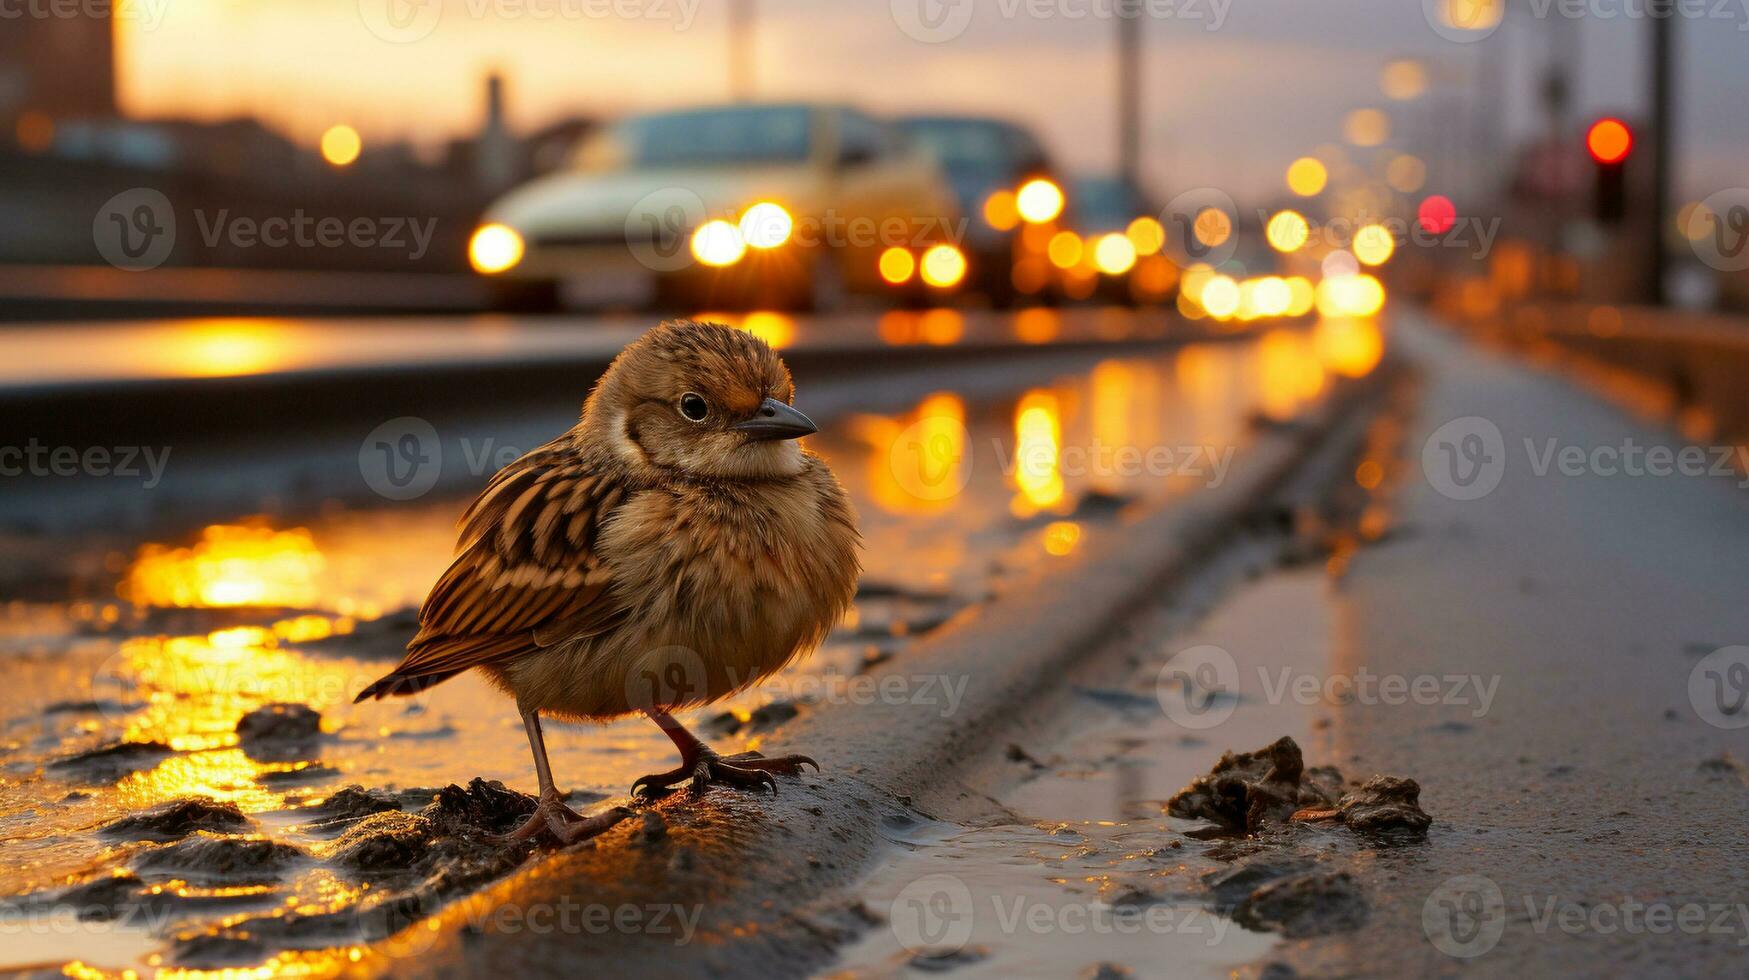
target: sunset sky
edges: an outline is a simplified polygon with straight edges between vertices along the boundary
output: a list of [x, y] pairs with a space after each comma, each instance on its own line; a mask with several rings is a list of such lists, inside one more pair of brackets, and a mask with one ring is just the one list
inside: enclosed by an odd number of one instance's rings
[[[601, 114], [726, 98], [726, 8], [723, 0], [412, 0], [141, 0], [147, 17], [120, 22], [123, 106], [133, 115], [256, 115], [306, 143], [335, 121], [350, 122], [371, 142], [407, 139], [426, 144], [474, 130], [482, 117], [482, 77], [496, 68], [508, 79], [512, 126], [526, 129], [570, 113]], [[1454, 110], [1474, 103], [1485, 56], [1498, 59], [1506, 135], [1518, 138], [1542, 126], [1531, 92], [1551, 35], [1576, 28], [1584, 49], [1579, 91], [1584, 111], [1639, 112], [1647, 22], [1623, 15], [1541, 19], [1525, 4], [1485, 43], [1455, 43], [1432, 30], [1418, 0], [1156, 0], [1154, 10], [1172, 12], [1146, 23], [1146, 178], [1159, 193], [1212, 184], [1241, 197], [1272, 192], [1289, 160], [1340, 135], [1342, 116], [1355, 106], [1385, 105], [1400, 133], [1468, 125]], [[950, 39], [928, 44], [906, 33], [920, 2], [953, 13], [955, 0], [758, 0], [757, 81], [761, 98], [844, 98], [878, 110], [951, 109], [997, 113], [1032, 123], [1071, 169], [1096, 172], [1114, 162], [1112, 34], [1108, 0], [977, 0], [968, 24]], [[1737, 19], [1681, 23], [1683, 190], [1692, 194], [1749, 182], [1749, 11], [1736, 9]], [[1436, 94], [1413, 103], [1390, 104], [1379, 92], [1379, 71], [1389, 60], [1407, 56], [1427, 62]], [[643, 17], [613, 17], [614, 3]]]

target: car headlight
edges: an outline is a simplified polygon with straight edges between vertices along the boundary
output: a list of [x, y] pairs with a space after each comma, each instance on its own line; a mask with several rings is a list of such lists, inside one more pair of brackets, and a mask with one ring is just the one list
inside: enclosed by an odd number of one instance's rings
[[1042, 178], [1036, 178], [1022, 185], [1016, 195], [1016, 203], [1020, 216], [1029, 222], [1037, 224], [1052, 221], [1061, 214], [1065, 201], [1062, 190], [1052, 181]]
[[705, 223], [696, 229], [691, 239], [691, 251], [695, 258], [704, 265], [715, 267], [726, 267], [738, 261], [746, 252], [746, 244], [738, 227], [724, 220], [717, 219]]
[[1001, 232], [1011, 231], [1018, 225], [1020, 218], [1016, 194], [1003, 188], [991, 193], [984, 201], [982, 211], [985, 223], [995, 230]]
[[892, 246], [883, 251], [878, 261], [878, 267], [883, 280], [892, 285], [901, 285], [909, 281], [915, 273], [917, 264], [915, 259], [909, 251], [899, 246]]
[[742, 241], [749, 247], [757, 249], [770, 249], [780, 246], [790, 239], [793, 229], [793, 218], [783, 207], [773, 202], [765, 201], [752, 205], [740, 217], [738, 228]]
[[471, 238], [469, 245], [469, 261], [475, 272], [487, 275], [501, 273], [517, 265], [524, 258], [525, 248], [522, 236], [509, 226], [499, 223], [489, 223], [478, 228]]
[[961, 250], [950, 244], [938, 244], [925, 251], [919, 264], [922, 279], [928, 285], [939, 288], [947, 288], [956, 285], [964, 278], [966, 271], [966, 259]]
[[1120, 275], [1129, 271], [1135, 264], [1137, 256], [1135, 247], [1128, 237], [1121, 233], [1110, 233], [1098, 239], [1094, 248], [1094, 262], [1100, 271], [1108, 275]]

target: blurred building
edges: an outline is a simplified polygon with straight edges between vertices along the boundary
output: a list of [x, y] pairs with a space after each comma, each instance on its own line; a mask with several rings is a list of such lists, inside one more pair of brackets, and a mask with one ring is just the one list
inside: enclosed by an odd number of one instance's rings
[[508, 188], [522, 176], [519, 158], [519, 149], [509, 131], [505, 116], [504, 78], [498, 73], [492, 73], [486, 79], [485, 120], [478, 136], [474, 161], [477, 179], [481, 189], [490, 192], [500, 192]]
[[485, 80], [485, 113], [481, 128], [473, 137], [449, 141], [444, 153], [442, 167], [456, 179], [471, 181], [476, 191], [495, 196], [528, 179], [561, 168], [568, 159], [574, 146], [596, 128], [598, 121], [589, 117], [567, 117], [550, 123], [519, 138], [510, 131], [507, 119], [507, 91], [502, 76], [492, 72]]
[[22, 122], [28, 137], [30, 128], [67, 117], [108, 117], [117, 114], [115, 50], [112, 21], [106, 9], [103, 13], [87, 12], [102, 5], [81, 3], [66, 11], [67, 16], [31, 16], [22, 10], [5, 19], [0, 34], [0, 119], [8, 133], [18, 133]]

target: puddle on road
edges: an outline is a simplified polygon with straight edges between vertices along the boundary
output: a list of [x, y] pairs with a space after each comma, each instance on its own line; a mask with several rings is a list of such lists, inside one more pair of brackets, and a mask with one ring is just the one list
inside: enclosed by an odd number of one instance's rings
[[[1184, 835], [1196, 823], [1165, 817], [1165, 801], [1229, 748], [1265, 744], [1286, 733], [1305, 747], [1308, 760], [1335, 758], [1328, 719], [1335, 706], [1324, 702], [1268, 704], [1265, 677], [1329, 675], [1338, 625], [1329, 577], [1320, 570], [1276, 573], [1240, 587], [1196, 627], [1148, 654], [1121, 688], [1080, 691], [1074, 733], [1056, 745], [1017, 745], [1010, 751], [1018, 777], [997, 802], [1033, 822], [971, 828], [942, 824], [898, 841], [905, 853], [885, 864], [859, 891], [866, 905], [884, 920], [844, 953], [834, 975], [845, 979], [899, 976], [954, 964], [955, 977], [1090, 976], [1101, 963], [1122, 967], [1138, 977], [1220, 977], [1267, 954], [1279, 937], [1248, 931], [1212, 910], [1199, 878], [1223, 865], [1204, 855], [1210, 844]], [[1202, 715], [1181, 713], [1173, 691], [1156, 697], [1156, 681], [1174, 653], [1204, 645], [1219, 646], [1239, 665], [1238, 697]]]
[[[404, 701], [351, 706], [351, 695], [390, 667], [411, 628], [410, 611], [449, 560], [462, 499], [441, 499], [367, 510], [332, 507], [299, 527], [275, 527], [245, 518], [215, 524], [190, 541], [112, 543], [106, 552], [66, 556], [82, 587], [69, 603], [9, 602], [0, 630], [9, 683], [0, 697], [0, 838], [7, 842], [0, 894], [36, 892], [122, 867], [147, 845], [106, 843], [93, 830], [125, 813], [191, 795], [237, 804], [265, 838], [307, 847], [313, 842], [285, 811], [320, 802], [349, 783], [401, 791], [484, 778], [523, 788], [533, 783], [526, 745], [511, 705], [472, 673]], [[1285, 419], [1320, 395], [1329, 370], [1350, 371], [1315, 333], [1275, 330], [1254, 341], [1189, 345], [1162, 355], [1107, 359], [1088, 372], [1000, 399], [969, 401], [948, 390], [930, 395], [902, 414], [847, 417], [810, 440], [853, 494], [866, 538], [864, 587], [853, 612], [820, 653], [726, 702], [690, 713], [687, 721], [726, 752], [758, 748], [764, 731], [818, 702], [842, 696], [845, 679], [880, 671], [880, 661], [1021, 574], [1075, 550], [1088, 523], [1116, 521], [1125, 503], [1191, 492], [1221, 479], [1221, 455], [1246, 444], [1258, 417]], [[165, 936], [228, 918], [357, 899], [361, 884], [295, 868], [247, 891], [170, 879], [161, 886], [186, 899], [140, 934], [96, 924], [30, 930], [32, 938], [0, 954], [0, 968], [80, 958], [83, 967], [104, 972], [176, 966], [158, 951]], [[553, 767], [581, 807], [621, 795], [637, 775], [671, 765], [668, 739], [641, 718], [600, 726], [548, 725]], [[1092, 742], [1062, 750], [1084, 760], [1016, 791], [1019, 810], [1076, 822], [1072, 834], [1112, 844], [1128, 831], [1098, 825], [1088, 781], [1118, 780], [1101, 747]], [[319, 747], [308, 759], [260, 759], [238, 744], [235, 725], [246, 712], [281, 701], [306, 705], [322, 714]], [[1148, 798], [1160, 797], [1207, 764], [1199, 754], [1179, 768], [1122, 776]], [[355, 947], [270, 962], [302, 972], [334, 973], [362, 955]], [[1087, 878], [1096, 868], [1059, 861], [1058, 877]], [[1122, 447], [1164, 447], [1172, 457], [1128, 455]]]

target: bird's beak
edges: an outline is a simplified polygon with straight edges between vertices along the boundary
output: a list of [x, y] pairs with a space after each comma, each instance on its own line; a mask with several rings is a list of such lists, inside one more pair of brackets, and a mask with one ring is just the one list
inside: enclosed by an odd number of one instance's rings
[[757, 441], [793, 439], [812, 434], [818, 431], [817, 426], [804, 414], [785, 403], [772, 398], [766, 398], [752, 419], [735, 424], [731, 428], [747, 435], [749, 439]]

